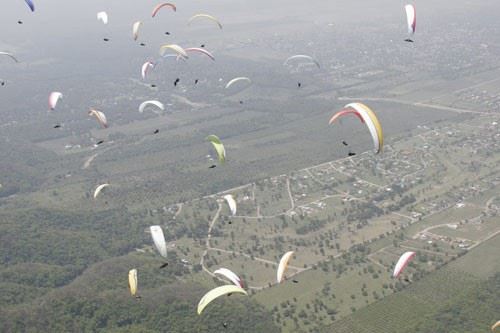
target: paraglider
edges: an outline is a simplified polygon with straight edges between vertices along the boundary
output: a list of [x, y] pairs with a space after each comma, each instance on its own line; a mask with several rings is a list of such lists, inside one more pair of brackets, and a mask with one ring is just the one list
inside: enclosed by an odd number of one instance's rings
[[356, 153], [349, 151], [348, 154], [349, 157], [355, 156], [356, 154]]
[[237, 77], [231, 80], [226, 84], [225, 89], [227, 89], [231, 87], [233, 85], [238, 82], [242, 82], [243, 81], [249, 83], [247, 84], [251, 84], [253, 82], [247, 77]]
[[213, 289], [204, 295], [199, 302], [197, 309], [198, 315], [202, 315], [201, 314], [207, 305], [217, 298], [224, 295], [228, 295], [234, 293], [239, 293], [248, 296], [246, 291], [240, 287], [233, 285], [225, 285], [223, 286], [217, 287]]
[[416, 26], [416, 13], [415, 6], [411, 4], [408, 4], [405, 6], [405, 10], [407, 18], [407, 22], [409, 38], [408, 38], [404, 40], [408, 42], [412, 42], [414, 41], [410, 38], [415, 34]]
[[98, 143], [97, 141], [95, 145], [97, 146], [105, 142], [103, 141], [105, 140], [99, 140]]
[[108, 14], [104, 11], [102, 11], [97, 13], [97, 20], [98, 20], [102, 21], [104, 25], [108, 24]]
[[96, 119], [100, 125], [104, 128], [107, 128], [108, 126], [107, 120], [105, 114], [102, 112], [97, 110], [91, 109], [88, 113], [88, 115], [96, 117]]
[[24, 23], [20, 20], [18, 20], [17, 23], [21, 25], [22, 24]]
[[95, 200], [99, 194], [100, 194], [103, 189], [111, 185], [107, 183], [105, 183], [100, 185], [95, 189], [93, 197]]
[[366, 124], [372, 137], [373, 142], [375, 150], [377, 154], [381, 152], [383, 148], [383, 132], [379, 121], [374, 112], [367, 106], [361, 103], [351, 103], [346, 105], [343, 109], [332, 116], [329, 122], [331, 124], [341, 117], [349, 114], [353, 114], [359, 118], [361, 122]]
[[9, 57], [17, 63], [19, 62], [18, 60], [12, 53], [8, 52], [0, 51], [0, 55], [4, 55]]
[[216, 165], [212, 165], [208, 168], [211, 169], [216, 168]]
[[200, 48], [186, 48], [185, 51], [188, 52], [198, 52], [204, 54], [210, 58], [210, 59], [215, 61], [215, 59], [213, 55], [209, 52], [204, 49]]
[[281, 259], [278, 266], [277, 273], [277, 283], [281, 283], [283, 280], [285, 271], [287, 270], [289, 260], [290, 260], [294, 253], [293, 251], [288, 251], [290, 252], [285, 253]]
[[26, 3], [32, 12], [36, 11], [35, 10], [35, 7], [33, 1], [31, 0], [25, 0]]
[[180, 55], [185, 58], [188, 58], [188, 56], [186, 52], [183, 48], [176, 44], [165, 44], [160, 47], [160, 51], [159, 51], [161, 56], [164, 56], [165, 51], [168, 49], [170, 49], [177, 53], [179, 55]]
[[158, 134], [159, 133], [159, 129], [156, 129], [154, 132], [154, 134]]
[[178, 78], [176, 78], [174, 82], [174, 86], [177, 86], [178, 82], [179, 84], [180, 79]]
[[232, 215], [234, 216], [236, 214], [237, 208], [236, 202], [233, 197], [233, 196], [229, 194], [230, 195], [225, 195], [224, 198], [228, 204]]
[[107, 38], [103, 38], [104, 41], [107, 42], [110, 40]]
[[297, 84], [299, 89], [301, 86], [301, 82], [297, 82], [299, 83]]
[[162, 228], [158, 225], [152, 225], [154, 226], [150, 226], [150, 231], [156, 248], [162, 257], [166, 258], [167, 256], [167, 249], [164, 234]]
[[61, 100], [63, 96], [61, 92], [51, 92], [48, 100], [50, 110], [54, 110], [56, 106], [60, 98]]
[[60, 128], [62, 127], [60, 126], [62, 125], [58, 124], [52, 127], [55, 129]]
[[195, 85], [197, 84], [199, 80], [197, 79], [195, 79], [195, 83], [194, 81]]
[[215, 135], [210, 135], [205, 139], [211, 142], [218, 156], [219, 163], [223, 164], [224, 163], [225, 163], [226, 156], [226, 152], [224, 146], [219, 138]]
[[144, 63], [141, 68], [141, 75], [143, 80], [145, 80], [147, 74], [149, 70], [150, 69], [154, 68], [155, 64], [149, 61], [148, 61]]
[[139, 34], [139, 30], [142, 25], [142, 22], [140, 21], [136, 21], [133, 25], [133, 30], [132, 28], [133, 35], [133, 39], [136, 40], [138, 39]]
[[286, 59], [283, 65], [288, 65], [289, 63], [289, 62], [300, 59], [301, 60], [307, 60], [311, 63], [315, 64], [319, 69], [320, 67], [320, 66], [319, 62], [312, 57], [308, 55], [303, 55], [299, 54], [290, 57]]
[[193, 15], [188, 21], [188, 25], [189, 25], [195, 20], [200, 18], [204, 18], [210, 20], [214, 22], [218, 25], [219, 29], [222, 29], [222, 25], [214, 16], [206, 14], [195, 14], [197, 15]]
[[128, 274], [128, 282], [131, 295], [137, 297], [135, 298], [140, 298], [137, 294], [136, 296], [137, 290], [138, 281], [137, 278], [137, 269], [131, 269]]
[[152, 17], [155, 17], [156, 15], [159, 11], [161, 9], [164, 7], [171, 7], [174, 12], [176, 11], [176, 6], [174, 4], [170, 3], [161, 3], [154, 7], [152, 13]]
[[399, 259], [394, 269], [393, 276], [394, 278], [398, 278], [404, 269], [415, 256], [417, 252], [409, 251], [403, 254]]
[[496, 328], [500, 327], [500, 320], [498, 321], [494, 324], [492, 325], [491, 330], [491, 331], [495, 331], [496, 329]]
[[228, 279], [237, 286], [241, 288], [243, 288], [243, 284], [241, 280], [235, 273], [230, 270], [226, 268], [220, 268], [215, 271], [214, 270], [214, 274], [222, 275], [224, 277]]
[[342, 143], [344, 146], [348, 146], [348, 143], [347, 142], [343, 140]]
[[140, 104], [139, 108], [139, 112], [142, 113], [144, 112], [145, 108], [149, 105], [155, 106], [161, 110], [164, 111], [164, 104], [156, 100], [149, 100]]

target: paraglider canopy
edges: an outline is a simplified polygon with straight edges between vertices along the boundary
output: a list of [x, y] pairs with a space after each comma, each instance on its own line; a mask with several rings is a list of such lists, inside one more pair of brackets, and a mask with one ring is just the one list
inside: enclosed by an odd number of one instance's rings
[[219, 138], [215, 135], [210, 135], [205, 139], [209, 141], [210, 141], [215, 149], [218, 156], [218, 159], [220, 163], [225, 163], [226, 156], [226, 152], [224, 146]]
[[176, 44], [165, 44], [160, 47], [160, 51], [159, 52], [161, 56], [164, 56], [166, 50], [169, 49], [173, 50], [175, 52], [183, 57], [187, 59], [188, 57], [187, 53], [186, 52], [183, 48]]
[[285, 253], [281, 259], [278, 266], [277, 273], [277, 282], [280, 283], [282, 282], [284, 275], [285, 272], [288, 266], [289, 261], [293, 255], [295, 253], [292, 251], [288, 251], [290, 252]]
[[225, 285], [213, 289], [204, 295], [199, 302], [197, 309], [198, 316], [200, 315], [208, 304], [210, 304], [212, 301], [221, 296], [230, 294], [235, 293], [239, 293], [244, 295], [248, 295], [246, 291], [240, 287], [233, 285]]
[[10, 52], [0, 51], [0, 55], [4, 55], [9, 57], [17, 63], [19, 62], [17, 58], [11, 53]]
[[107, 119], [104, 113], [100, 111], [93, 109], [92, 109], [87, 113], [91, 116], [94, 116], [98, 122], [103, 128], [107, 128], [108, 126]]
[[214, 274], [217, 274], [222, 276], [228, 279], [237, 286], [241, 288], [243, 288], [243, 284], [241, 280], [235, 273], [230, 270], [226, 268], [220, 268], [215, 271], [214, 270]]
[[195, 14], [197, 15], [193, 15], [188, 21], [188, 25], [190, 25], [193, 21], [198, 19], [203, 18], [210, 20], [217, 24], [217, 27], [218, 25], [219, 29], [222, 29], [222, 25], [218, 19], [211, 15], [207, 14]]
[[228, 194], [229, 195], [225, 195], [224, 198], [228, 204], [232, 215], [234, 216], [236, 214], [237, 208], [236, 202], [234, 199], [232, 195]]
[[61, 92], [53, 92], [49, 94], [49, 99], [48, 101], [50, 110], [54, 110], [56, 106], [59, 99], [62, 99], [63, 95]]
[[346, 115], [352, 114], [359, 118], [361, 122], [366, 124], [372, 137], [373, 142], [376, 153], [380, 153], [383, 148], [383, 132], [379, 121], [374, 112], [367, 106], [361, 103], [351, 103], [346, 105], [343, 109], [332, 116], [328, 124], [334, 123], [338, 119]]
[[152, 17], [155, 17], [158, 12], [164, 7], [170, 7], [175, 13], [176, 9], [176, 6], [174, 4], [170, 3], [161, 3], [154, 7], [152, 13]]
[[412, 35], [415, 33], [416, 27], [416, 11], [415, 6], [411, 4], [407, 4], [406, 6], [405, 4], [405, 10], [407, 18], [408, 34]]
[[100, 194], [103, 189], [111, 185], [107, 183], [104, 184], [102, 184], [97, 187], [94, 192], [93, 198], [96, 199], [99, 194]]
[[140, 104], [139, 108], [139, 112], [142, 113], [144, 112], [145, 108], [149, 105], [155, 106], [156, 107], [163, 111], [164, 111], [164, 104], [156, 100], [148, 100], [150, 101], [146, 101]]
[[104, 11], [102, 11], [97, 13], [97, 19], [103, 22], [104, 25], [108, 24], [108, 14]]
[[227, 89], [231, 87], [233, 85], [238, 82], [248, 82], [246, 83], [251, 84], [252, 82], [250, 78], [246, 77], [238, 77], [234, 78], [227, 83], [225, 87]]
[[35, 7], [33, 1], [31, 0], [25, 0], [26, 3], [32, 12], [36, 11], [35, 10]]
[[137, 290], [137, 283], [138, 285], [137, 276], [137, 269], [131, 269], [128, 274], [128, 281], [130, 292], [132, 296], [136, 296]]
[[402, 272], [404, 269], [415, 256], [417, 252], [409, 251], [403, 254], [399, 259], [394, 269], [393, 276], [395, 278], [399, 277]]
[[301, 60], [303, 61], [305, 60], [316, 65], [319, 69], [320, 67], [320, 66], [319, 62], [312, 57], [308, 55], [305, 55], [300, 54], [289, 57], [285, 60], [284, 65], [287, 65], [293, 61]]
[[141, 27], [142, 23], [141, 21], [136, 21], [133, 25], [132, 29], [133, 31], [133, 39], [136, 40], [138, 39], [139, 28]]
[[154, 226], [150, 226], [150, 231], [155, 245], [158, 251], [162, 257], [166, 258], [167, 256], [167, 249], [164, 234], [162, 228], [158, 225], [152, 225]]

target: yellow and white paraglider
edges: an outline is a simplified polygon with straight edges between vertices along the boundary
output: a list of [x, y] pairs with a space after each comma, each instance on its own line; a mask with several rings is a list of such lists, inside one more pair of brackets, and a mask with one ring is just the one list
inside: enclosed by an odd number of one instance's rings
[[99, 194], [100, 194], [103, 189], [111, 185], [107, 183], [105, 183], [100, 185], [95, 189], [93, 196], [94, 199], [96, 199]]
[[221, 164], [225, 163], [226, 157], [226, 153], [225, 148], [220, 139], [215, 135], [210, 135], [205, 139], [211, 142], [218, 156], [218, 159]]
[[288, 251], [290, 252], [285, 253], [281, 259], [278, 266], [277, 273], [277, 283], [281, 283], [283, 280], [285, 271], [286, 271], [289, 262], [294, 253], [293, 251]]
[[207, 14], [195, 14], [197, 15], [193, 15], [188, 21], [188, 25], [192, 25], [190, 24], [195, 20], [202, 18], [210, 20], [217, 24], [217, 26], [221, 29], [222, 29], [222, 25], [218, 19], [211, 15]]
[[225, 285], [223, 286], [217, 287], [213, 289], [204, 295], [199, 302], [197, 310], [198, 315], [200, 315], [208, 304], [210, 304], [212, 301], [221, 296], [234, 293], [239, 293], [244, 295], [248, 295], [246, 291], [240, 287], [233, 285]]
[[383, 148], [383, 140], [384, 140], [382, 128], [380, 123], [374, 112], [370, 108], [364, 104], [360, 103], [351, 103], [346, 105], [343, 109], [332, 116], [329, 122], [331, 124], [341, 117], [347, 115], [352, 114], [358, 117], [361, 121], [361, 122], [366, 124], [372, 137], [374, 146], [376, 153], [380, 153]]
[[89, 116], [94, 116], [98, 122], [101, 126], [101, 127], [106, 128], [108, 127], [107, 119], [104, 113], [100, 111], [93, 109], [91, 109], [88, 113]]
[[187, 53], [183, 48], [176, 44], [165, 44], [161, 46], [159, 52], [161, 56], [164, 56], [165, 52], [169, 49], [173, 51], [179, 55], [187, 59], [188, 58], [188, 54]]
[[138, 280], [137, 277], [137, 269], [131, 269], [128, 274], [128, 280], [129, 288], [131, 295], [136, 297], [137, 298], [138, 298], [137, 293]]

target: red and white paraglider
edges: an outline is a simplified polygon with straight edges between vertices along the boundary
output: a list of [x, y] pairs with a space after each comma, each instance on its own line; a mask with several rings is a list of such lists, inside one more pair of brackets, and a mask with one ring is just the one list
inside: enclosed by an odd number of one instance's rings
[[416, 253], [417, 252], [409, 251], [403, 254], [399, 259], [394, 269], [393, 276], [394, 278], [398, 278], [402, 272], [413, 258], [415, 257]]

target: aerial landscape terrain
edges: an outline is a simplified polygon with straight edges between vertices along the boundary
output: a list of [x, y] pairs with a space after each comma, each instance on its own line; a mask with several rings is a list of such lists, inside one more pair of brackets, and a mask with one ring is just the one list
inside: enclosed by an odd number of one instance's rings
[[[150, 14], [159, 1], [36, 1], [32, 12], [24, 0], [15, 0], [0, 12], [0, 50], [15, 55], [15, 61], [0, 55], [0, 260], [0, 332], [248, 332], [429, 333], [490, 332], [500, 318], [500, 43], [499, 1], [489, 0], [415, 0], [418, 23], [409, 43], [404, 3], [385, 0], [282, 1], [190, 0]], [[371, 123], [349, 116], [329, 124], [330, 117], [351, 103], [367, 104], [383, 127], [383, 149], [373, 148]], [[196, 310], [206, 292], [232, 282], [214, 271], [225, 267], [238, 275], [246, 295], [231, 292]], [[166, 44], [201, 49], [184, 57], [180, 49], [166, 56], [157, 49]], [[404, 252], [415, 253], [400, 275], [394, 276], [395, 267]], [[196, 13], [209, 13], [217, 19], [190, 21]], [[151, 226], [161, 227], [164, 254]], [[305, 55], [314, 62], [288, 61], [292, 55]], [[100, 11], [107, 11], [109, 25], [95, 19]], [[282, 256], [292, 251], [281, 279]], [[50, 100], [55, 92], [62, 92], [56, 106]], [[101, 110], [107, 117], [103, 120], [88, 110]], [[159, 102], [137, 110], [147, 100]], [[224, 156], [212, 134], [223, 143]], [[141, 20], [139, 32], [131, 25]]]

